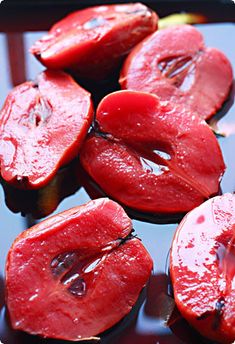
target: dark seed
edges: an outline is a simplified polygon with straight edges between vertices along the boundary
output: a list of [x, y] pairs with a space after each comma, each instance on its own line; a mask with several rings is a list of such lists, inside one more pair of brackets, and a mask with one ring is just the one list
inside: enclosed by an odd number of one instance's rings
[[54, 258], [51, 263], [51, 268], [52, 272], [55, 277], [58, 277], [71, 267], [72, 267], [77, 257], [76, 253], [72, 252], [71, 253], [67, 253], [61, 254]]
[[86, 284], [83, 278], [79, 278], [73, 282], [68, 289], [69, 292], [75, 296], [79, 296], [78, 297], [85, 295], [86, 291]]

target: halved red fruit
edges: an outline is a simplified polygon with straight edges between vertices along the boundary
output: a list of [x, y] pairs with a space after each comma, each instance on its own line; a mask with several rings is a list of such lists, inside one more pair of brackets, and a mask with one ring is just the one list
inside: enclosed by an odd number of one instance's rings
[[73, 208], [48, 219], [27, 230], [18, 237], [11, 248], [7, 258], [6, 273], [7, 302], [12, 328], [47, 337], [74, 341], [92, 337], [111, 327], [129, 313], [136, 301], [141, 290], [146, 284], [152, 269], [152, 259], [140, 241], [131, 235], [132, 229], [131, 221], [121, 207], [116, 203], [107, 199], [98, 199], [79, 207]]
[[170, 269], [176, 304], [184, 318], [196, 329], [204, 336], [221, 343], [232, 343], [235, 339], [235, 196], [231, 194], [227, 194], [211, 199], [189, 213], [183, 220], [176, 231], [171, 250], [171, 264]]
[[36, 82], [26, 82], [14, 88], [8, 96], [0, 114], [0, 157], [1, 175], [6, 181], [19, 187], [34, 189], [42, 187], [52, 179], [59, 167], [71, 161], [77, 154], [81, 144], [87, 133], [93, 117], [93, 108], [89, 93], [82, 88], [68, 75], [62, 72], [50, 71], [48, 70], [39, 75]]
[[141, 3], [134, 4], [122, 4], [98, 6], [74, 12], [54, 25], [46, 36], [35, 43], [31, 49], [31, 53], [35, 55], [43, 64], [49, 68], [60, 69], [69, 69], [75, 71], [78, 76], [98, 80], [105, 79], [110, 72], [114, 71], [127, 53], [138, 43], [148, 35], [156, 30], [158, 18], [154, 12]]
[[123, 67], [119, 81], [123, 89], [127, 89], [148, 92], [155, 94], [162, 100], [167, 101], [183, 106], [190, 111], [204, 119], [209, 119], [222, 105], [228, 96], [232, 84], [233, 78], [232, 68], [230, 62], [222, 52], [214, 48], [209, 48], [205, 47], [201, 33], [194, 27], [187, 25], [180, 25], [171, 27], [157, 32], [153, 34], [137, 46], [128, 57]]
[[144, 212], [170, 214], [187, 212], [218, 192], [220, 180], [225, 168], [222, 155], [217, 140], [207, 124], [197, 116], [189, 112], [179, 111], [162, 102], [155, 96], [150, 94], [130, 91], [119, 91], [106, 96], [98, 106], [96, 118], [98, 129], [87, 138], [81, 150], [80, 159], [84, 168], [104, 192], [128, 207]]

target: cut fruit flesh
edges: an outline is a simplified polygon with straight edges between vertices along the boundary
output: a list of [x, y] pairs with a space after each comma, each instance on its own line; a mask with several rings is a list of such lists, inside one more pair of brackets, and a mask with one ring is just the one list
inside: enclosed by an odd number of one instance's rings
[[126, 89], [153, 93], [158, 96], [160, 100], [167, 101], [180, 106], [204, 119], [208, 119], [217, 112], [228, 96], [233, 82], [233, 76], [232, 67], [226, 56], [220, 51], [214, 48], [209, 48], [205, 47], [202, 36], [197, 29], [189, 25], [179, 25], [170, 27], [166, 29], [158, 31], [136, 46], [125, 61], [120, 77], [120, 82], [122, 89]]
[[160, 102], [156, 96], [145, 93], [130, 91], [120, 91], [106, 96], [98, 106], [96, 119], [98, 128], [85, 142], [81, 150], [80, 159], [84, 168], [104, 192], [128, 207], [146, 212], [171, 214], [187, 212], [218, 192], [220, 180], [225, 168], [221, 152], [217, 140], [207, 124], [196, 116]]
[[115, 70], [128, 52], [138, 43], [148, 35], [157, 29], [158, 16], [143, 4], [137, 3], [135, 4], [109, 5], [93, 7], [72, 13], [54, 25], [50, 30], [48, 35], [37, 41], [31, 49], [31, 51], [43, 64], [49, 68], [58, 69], [70, 69], [80, 76], [89, 79], [94, 79], [98, 81], [106, 79], [109, 74]]
[[13, 328], [46, 337], [57, 338], [74, 341], [95, 336], [101, 332], [111, 327], [129, 313], [150, 276], [153, 261], [140, 241], [130, 235], [132, 230], [131, 221], [119, 205], [107, 199], [99, 199], [79, 207], [73, 208], [39, 223], [19, 236], [14, 243], [8, 255], [6, 270], [7, 303], [11, 321]]
[[86, 135], [91, 123], [93, 116], [93, 108], [89, 93], [82, 88], [68, 75], [62, 72], [51, 71], [47, 70], [38, 76], [37, 84], [31, 82], [27, 82], [16, 87], [8, 96], [1, 112], [0, 152], [1, 174], [6, 181], [18, 187], [25, 188], [34, 189], [42, 187], [52, 179], [59, 167], [71, 161], [78, 153], [81, 144]]
[[235, 340], [235, 271], [234, 267], [235, 259], [235, 196], [231, 194], [226, 194], [209, 200], [189, 213], [180, 224], [175, 234], [171, 251], [171, 260], [170, 269], [176, 304], [184, 318], [204, 336], [222, 343], [230, 343]]

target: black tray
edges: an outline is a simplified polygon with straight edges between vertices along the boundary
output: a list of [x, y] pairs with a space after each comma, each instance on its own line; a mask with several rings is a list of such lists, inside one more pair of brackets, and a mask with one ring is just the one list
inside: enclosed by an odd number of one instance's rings
[[[168, 313], [165, 306], [173, 301], [169, 298], [170, 289], [168, 271], [168, 254], [175, 229], [178, 224], [157, 224], [157, 218], [151, 220], [133, 220], [134, 228], [154, 260], [154, 271], [147, 289], [142, 294], [137, 305], [130, 315], [109, 331], [102, 335], [102, 343], [123, 344], [149, 344], [210, 343], [192, 330], [182, 318], [174, 317], [175, 321], [170, 328], [164, 325]], [[7, 320], [6, 309], [4, 303], [4, 270], [6, 255], [13, 241], [18, 234], [38, 221], [46, 215], [53, 214], [77, 205], [87, 202], [90, 198], [84, 187], [82, 177], [78, 181], [76, 171], [77, 163], [75, 160], [69, 167], [60, 170], [54, 182], [39, 192], [21, 192], [8, 186], [3, 181], [0, 187], [0, 218], [1, 222], [0, 257], [0, 339], [4, 344], [49, 343], [60, 343], [60, 341], [46, 340], [11, 330]], [[52, 7], [52, 1], [40, 1], [36, 3], [32, 1], [5, 1], [0, 6], [0, 30], [6, 33], [0, 33], [0, 104], [1, 106], [9, 90], [15, 85], [22, 82], [26, 79], [33, 79], [43, 68], [28, 52], [29, 47], [51, 24], [54, 20], [60, 18], [70, 11], [87, 4], [108, 3], [104, 1], [65, 1], [54, 1]], [[210, 24], [198, 25], [198, 29], [202, 32], [208, 45], [221, 49], [228, 57], [232, 63], [235, 71], [235, 26], [233, 22], [235, 18], [235, 5], [230, 1], [225, 1], [223, 5], [222, 1], [167, 1], [146, 1], [162, 15], [169, 14], [176, 11], [192, 11], [206, 15]], [[235, 137], [235, 118], [234, 93], [233, 89], [228, 100], [222, 109], [212, 121], [213, 126], [221, 132], [226, 133], [227, 137], [218, 138], [223, 152], [227, 169], [221, 184], [222, 192], [235, 192], [235, 161], [234, 157]], [[115, 83], [110, 83], [104, 93], [117, 87]], [[139, 218], [141, 214], [134, 214]], [[24, 217], [20, 212], [26, 213]], [[58, 202], [58, 208], [54, 210]], [[96, 94], [97, 98], [102, 95]]]

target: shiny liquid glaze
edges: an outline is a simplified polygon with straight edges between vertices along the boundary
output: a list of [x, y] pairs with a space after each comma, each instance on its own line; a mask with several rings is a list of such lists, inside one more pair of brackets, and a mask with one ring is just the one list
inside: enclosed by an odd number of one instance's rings
[[[175, 229], [178, 224], [157, 224], [155, 218], [154, 223], [133, 219], [133, 226], [137, 234], [141, 239], [154, 260], [154, 270], [147, 289], [143, 292], [137, 305], [130, 315], [102, 336], [102, 343], [123, 344], [152, 344], [209, 343], [209, 341], [200, 337], [191, 329], [175, 310], [173, 316], [169, 319], [174, 305], [169, 284], [168, 271], [168, 254]], [[22, 231], [37, 222], [36, 218], [41, 218], [87, 202], [90, 198], [85, 190], [77, 180], [72, 167], [71, 178], [61, 175], [48, 186], [42, 190], [34, 192], [19, 192], [9, 188], [5, 185], [0, 187], [0, 212], [1, 224], [0, 257], [0, 339], [4, 344], [33, 343], [59, 343], [59, 341], [48, 340], [13, 331], [10, 327], [4, 302], [4, 269], [6, 256], [9, 249], [16, 236]], [[44, 68], [33, 57], [28, 54], [29, 47], [41, 36], [42, 32], [26, 33], [22, 36], [17, 33], [7, 37], [5, 33], [0, 33], [0, 73], [1, 77], [0, 92], [0, 105], [2, 105], [9, 90], [15, 85], [29, 79], [34, 79], [36, 74]], [[235, 165], [234, 153], [235, 139], [235, 119], [234, 88], [229, 98], [222, 110], [211, 122], [216, 131], [227, 136], [218, 138], [222, 149], [227, 169], [221, 184], [222, 192], [235, 192], [235, 179], [234, 175]], [[231, 43], [231, 38], [235, 36], [235, 24], [211, 24], [198, 26], [204, 35], [207, 44], [221, 49], [233, 64], [235, 71], [235, 53]], [[110, 90], [114, 90], [117, 86], [112, 83], [106, 88], [100, 88], [95, 95], [95, 102]], [[17, 47], [23, 36], [24, 48], [14, 51], [13, 46]], [[11, 48], [8, 56], [7, 42], [11, 42]], [[21, 216], [20, 211], [29, 213], [25, 216]], [[147, 166], [148, 162], [142, 161], [148, 168], [153, 169]], [[137, 219], [142, 215], [136, 214]], [[169, 326], [165, 326], [167, 321]]]

